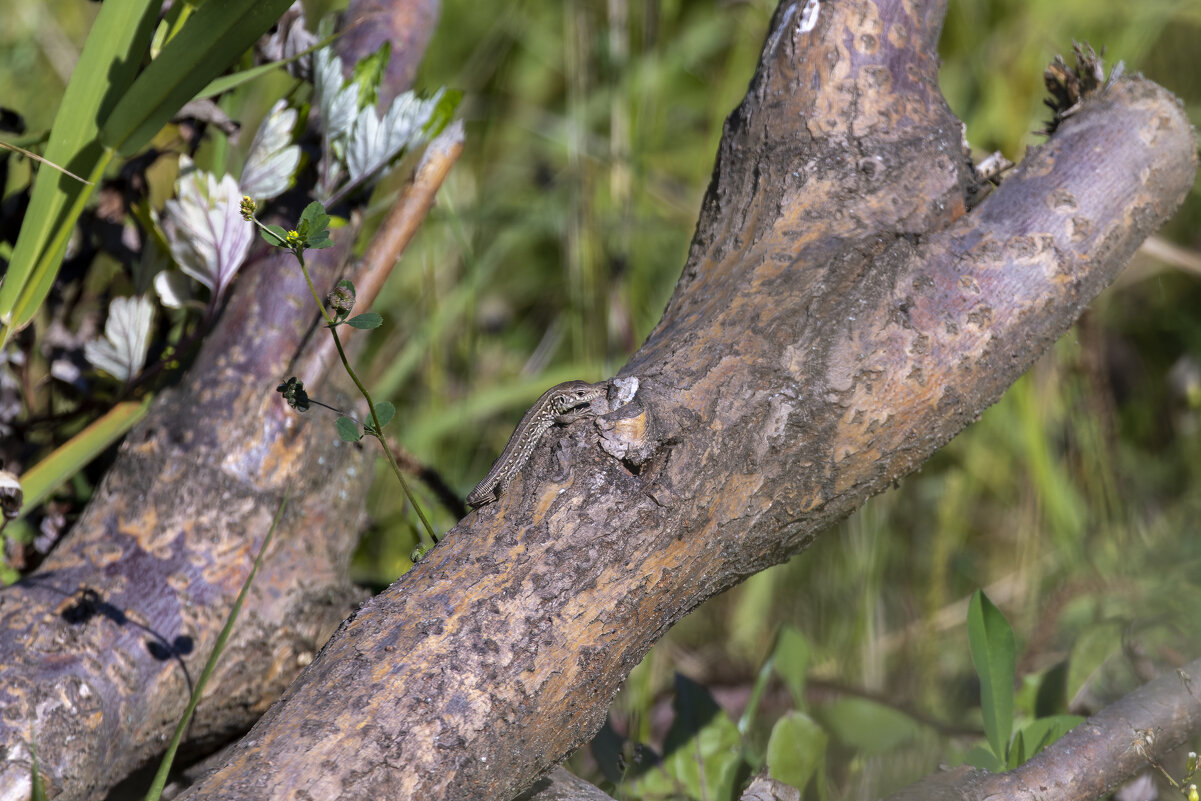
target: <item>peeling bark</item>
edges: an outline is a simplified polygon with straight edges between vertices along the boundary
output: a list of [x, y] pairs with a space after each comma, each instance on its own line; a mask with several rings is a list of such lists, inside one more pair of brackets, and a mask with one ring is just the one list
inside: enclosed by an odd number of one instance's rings
[[967, 214], [974, 179], [957, 122], [937, 91], [935, 45], [944, 5], [862, 0], [823, 5], [812, 29], [797, 2], [778, 9], [748, 97], [727, 121], [715, 171], [684, 273], [657, 329], [619, 374], [633, 400], [611, 402], [601, 417], [575, 423], [540, 449], [497, 502], [468, 515], [424, 561], [357, 612], [218, 769], [186, 798], [510, 798], [592, 735], [623, 678], [670, 626], [705, 599], [804, 548], [822, 530], [917, 465], [993, 403], [1119, 271], [1139, 243], [1175, 210], [1193, 180], [1196, 144], [1180, 106], [1167, 92], [1140, 78], [1126, 79], [1091, 97], [990, 196]]

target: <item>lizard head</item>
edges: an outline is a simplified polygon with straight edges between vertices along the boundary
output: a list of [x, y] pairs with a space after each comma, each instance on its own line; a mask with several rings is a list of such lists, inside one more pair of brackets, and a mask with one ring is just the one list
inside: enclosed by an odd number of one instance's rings
[[561, 414], [590, 402], [601, 394], [603, 390], [603, 384], [599, 385], [590, 384], [583, 381], [574, 381], [560, 387], [551, 400], [556, 413]]

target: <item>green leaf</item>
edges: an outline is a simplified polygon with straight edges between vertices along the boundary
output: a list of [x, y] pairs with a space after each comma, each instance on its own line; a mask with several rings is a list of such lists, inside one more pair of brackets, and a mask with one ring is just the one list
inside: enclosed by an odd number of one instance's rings
[[140, 402], [130, 401], [119, 403], [103, 416], [89, 425], [23, 474], [20, 478], [24, 499], [21, 515], [35, 507], [48, 497], [51, 492], [78, 472], [120, 438], [147, 414], [152, 395]]
[[1025, 753], [1020, 761], [1011, 760], [1010, 769], [1017, 767], [1060, 738], [1070, 730], [1084, 721], [1083, 717], [1072, 715], [1055, 715], [1032, 721], [1019, 731], [1015, 741], [1020, 737], [1024, 745]]
[[362, 438], [362, 434], [357, 423], [349, 417], [344, 416], [340, 416], [335, 423], [338, 436], [344, 441], [353, 443], [358, 441]]
[[1122, 654], [1123, 625], [1113, 621], [1102, 621], [1089, 626], [1077, 636], [1075, 641], [1072, 645], [1066, 682], [1066, 697], [1069, 701], [1077, 695], [1086, 684], [1099, 678], [1110, 678], [1106, 671], [1110, 658]]
[[262, 238], [272, 246], [281, 247], [286, 247], [287, 230], [278, 225], [271, 224], [263, 226], [266, 230], [260, 229], [260, 234]]
[[323, 205], [317, 201], [312, 201], [302, 212], [297, 230], [304, 232], [310, 237], [328, 229], [330, 219]]
[[993, 773], [999, 773], [1005, 771], [1005, 763], [998, 758], [990, 749], [978, 744], [970, 749], [964, 756], [964, 763], [976, 768]]
[[289, 63], [304, 57], [329, 44], [342, 34], [339, 32], [326, 37], [308, 48], [295, 54], [288, 58], [259, 65], [254, 67], [224, 75], [213, 80], [196, 94], [195, 99], [202, 99], [219, 95], [283, 67]]
[[667, 735], [663, 761], [633, 782], [634, 797], [653, 798], [734, 799], [745, 766], [741, 756], [741, 740], [734, 722], [717, 705], [704, 687], [677, 673], [676, 680], [676, 694], [673, 706], [675, 717]]
[[[106, 119], [133, 82], [155, 25], [160, 4], [144, 0], [129, 0], [101, 5], [58, 108], [43, 157], [95, 183], [113, 156], [100, 146], [98, 120]], [[53, 282], [76, 221], [94, 188], [49, 169], [39, 169], [33, 184], [31, 197], [0, 293], [0, 320], [5, 324], [3, 339], [32, 319]]]
[[1016, 656], [1016, 646], [1013, 632], [1004, 616], [979, 589], [971, 598], [968, 615], [968, 627], [969, 644], [973, 662], [981, 683], [981, 704], [985, 732], [995, 755], [1003, 764], [1006, 758], [1007, 746], [1013, 729], [1014, 683]]
[[354, 317], [347, 320], [347, 324], [357, 329], [368, 330], [381, 326], [383, 321], [382, 316], [374, 312], [368, 312]]
[[290, 6], [290, 0], [260, 0], [256, 2], [241, 0], [208, 0], [186, 20], [177, 34], [169, 40], [158, 57], [148, 65], [121, 99], [101, 128], [101, 142], [125, 156], [131, 155], [145, 145], [185, 103], [192, 99], [207, 83], [238, 59], [279, 17]]
[[827, 728], [842, 743], [860, 752], [868, 754], [879, 754], [887, 752], [916, 737], [919, 729], [917, 725], [910, 717], [894, 709], [864, 698], [841, 698], [821, 707], [821, 716]]
[[383, 401], [374, 404], [376, 414], [381, 428], [386, 426], [393, 418], [395, 414], [395, 408], [393, 404], [387, 401]]
[[351, 81], [358, 89], [358, 108], [362, 109], [377, 102], [379, 86], [387, 67], [391, 52], [391, 43], [386, 40], [377, 51], [363, 58], [354, 65]]
[[1014, 736], [1009, 748], [1006, 760], [1005, 769], [1011, 770], [1024, 763], [1027, 760], [1026, 739], [1021, 729]]
[[803, 791], [823, 763], [829, 737], [816, 722], [802, 712], [792, 711], [785, 714], [774, 726], [767, 746], [767, 765], [771, 778]]
[[1067, 686], [1068, 670], [1068, 660], [1062, 660], [1044, 672], [1039, 683], [1032, 714], [1037, 718], [1050, 717], [1068, 708]]
[[[788, 625], [776, 630], [771, 651], [758, 672], [748, 704], [738, 722], [738, 729], [744, 738], [748, 756], [756, 763], [762, 762], [760, 752], [764, 744], [761, 739], [753, 736], [753, 726], [761, 699], [774, 674], [778, 675], [791, 690], [796, 708], [804, 708], [804, 687], [811, 651], [808, 641], [800, 631]], [[770, 584], [764, 584], [768, 595], [772, 588]], [[756, 579], [762, 582], [762, 577], [770, 574], [760, 574]]]
[[304, 241], [306, 248], [315, 249], [321, 249], [331, 247], [333, 243], [329, 238], [328, 233], [330, 218], [321, 202], [313, 201], [303, 211], [296, 229]]
[[773, 653], [775, 669], [790, 691], [795, 706], [800, 707], [804, 705], [804, 691], [807, 672], [811, 659], [811, 647], [806, 638], [800, 631], [790, 626], [784, 626], [779, 633]]
[[441, 133], [452, 120], [462, 98], [462, 92], [458, 90], [444, 89], [433, 109], [423, 131], [425, 138], [431, 139]]

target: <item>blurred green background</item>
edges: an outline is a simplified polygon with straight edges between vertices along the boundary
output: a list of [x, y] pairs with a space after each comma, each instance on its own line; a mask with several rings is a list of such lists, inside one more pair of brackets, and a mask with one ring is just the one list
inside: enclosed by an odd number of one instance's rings
[[[612, 721], [628, 757], [635, 741], [661, 747], [676, 670], [705, 686], [736, 719], [782, 626], [803, 636], [810, 649], [806, 709], [830, 734], [823, 787], [835, 798], [875, 798], [954, 760], [979, 739], [979, 703], [963, 626], [969, 594], [981, 586], [1007, 615], [1017, 634], [1021, 693], [1061, 694], [1058, 705], [1086, 712], [1164, 668], [1196, 655], [1201, 496], [1201, 196], [1196, 189], [1160, 236], [1184, 251], [1146, 250], [1064, 338], [983, 417], [916, 473], [873, 500], [803, 554], [709, 602], [676, 627], [635, 673], [615, 704]], [[468, 145], [428, 221], [375, 306], [386, 318], [360, 362], [375, 396], [395, 402], [400, 443], [464, 495], [487, 470], [525, 408], [549, 385], [567, 379], [611, 376], [654, 326], [683, 264], [725, 117], [745, 93], [775, 4], [761, 0], [630, 0], [486, 3], [448, 0], [417, 84], [463, 90]], [[1201, 3], [1070, 0], [1056, 3], [952, 1], [941, 41], [942, 87], [980, 157], [995, 149], [1018, 161], [1044, 120], [1042, 71], [1051, 58], [1083, 40], [1177, 93], [1196, 125], [1201, 112]], [[88, 3], [0, 0], [0, 66], [7, 105], [22, 111], [32, 129], [47, 127], [93, 10]], [[362, 583], [383, 586], [408, 568], [416, 522], [381, 469], [370, 509], [372, 522], [354, 567]], [[770, 685], [761, 702], [761, 729], [791, 705]], [[876, 701], [865, 722], [849, 727], [840, 716], [848, 698]], [[272, 98], [251, 92], [241, 116], [253, 126]], [[421, 496], [442, 531], [455, 521], [423, 487]], [[929, 721], [893, 726], [887, 709], [921, 710]], [[398, 182], [379, 187], [372, 211], [378, 221]], [[622, 780], [615, 791], [625, 797], [659, 797]], [[862, 733], [895, 730], [896, 735], [865, 743]], [[575, 763], [584, 772], [600, 770], [584, 753]]]

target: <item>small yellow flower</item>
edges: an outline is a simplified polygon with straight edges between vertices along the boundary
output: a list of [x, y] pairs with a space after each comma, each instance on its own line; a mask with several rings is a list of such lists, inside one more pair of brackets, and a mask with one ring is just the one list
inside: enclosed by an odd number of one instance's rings
[[286, 241], [289, 246], [294, 247], [298, 246], [301, 242], [301, 238], [297, 230], [290, 230], [286, 232]]
[[249, 195], [243, 195], [240, 206], [241, 215], [246, 221], [250, 221], [257, 207], [255, 202]]

